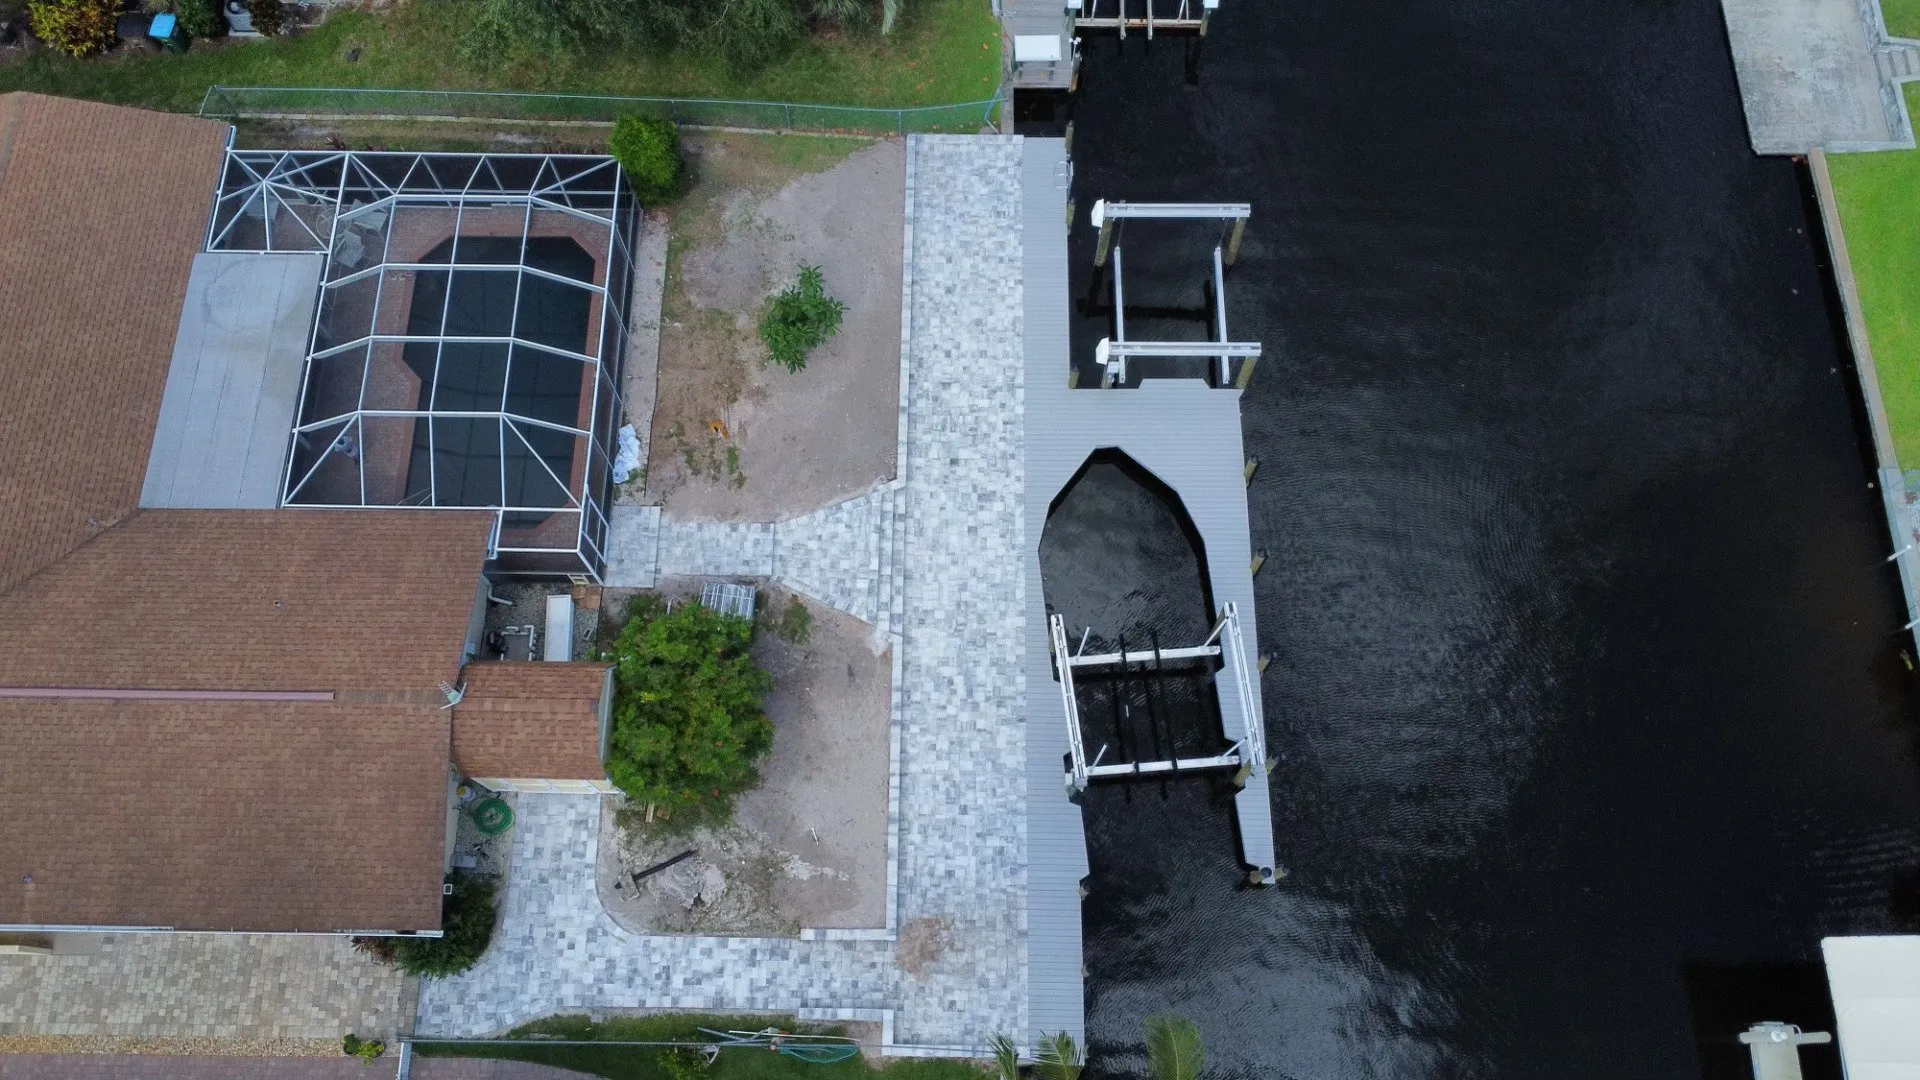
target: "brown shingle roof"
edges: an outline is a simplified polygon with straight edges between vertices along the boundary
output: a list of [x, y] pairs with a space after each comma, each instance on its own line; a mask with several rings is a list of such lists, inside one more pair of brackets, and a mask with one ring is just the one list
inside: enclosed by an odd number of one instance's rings
[[193, 257], [200, 247], [227, 136], [227, 125], [191, 118], [17, 92], [0, 95], [0, 399], [0, 593], [126, 515], [137, 506]]
[[0, 820], [21, 823], [0, 846], [0, 924], [104, 925], [253, 930], [437, 929], [451, 723], [436, 684], [458, 673], [491, 523], [486, 513], [427, 511], [167, 511], [138, 512], [35, 575], [4, 598], [16, 632], [0, 655], [0, 687], [132, 688], [146, 690], [335, 691], [330, 703], [11, 698], [0, 688]]
[[0, 849], [0, 924], [175, 927], [181, 929], [270, 931], [419, 930], [439, 928], [446, 819], [448, 713], [431, 705], [380, 705], [0, 700], [0, 819], [11, 823]]
[[605, 780], [606, 773], [601, 756], [600, 700], [604, 692], [609, 664], [534, 662], [471, 663], [462, 674], [467, 692], [453, 711], [454, 761], [466, 775], [478, 777], [559, 780]]
[[[199, 250], [228, 128], [194, 119], [19, 93], [0, 95], [0, 597], [12, 631], [0, 662], [0, 916], [0, 925], [114, 925], [267, 931], [437, 928], [451, 722], [436, 684], [456, 677], [492, 519], [486, 512], [136, 511], [194, 254]], [[18, 688], [165, 691], [327, 691], [335, 697], [315, 702], [18, 697]]]
[[0, 654], [0, 685], [163, 689], [429, 691], [457, 676], [492, 519], [486, 511], [150, 510], [139, 512], [29, 579], [4, 598], [15, 633]]

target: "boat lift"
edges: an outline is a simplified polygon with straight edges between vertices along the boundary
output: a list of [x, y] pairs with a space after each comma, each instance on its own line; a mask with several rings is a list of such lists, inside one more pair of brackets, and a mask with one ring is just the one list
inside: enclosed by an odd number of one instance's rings
[[[1243, 786], [1253, 771], [1267, 769], [1263, 722], [1254, 712], [1251, 679], [1242, 645], [1237, 605], [1227, 602], [1207, 638], [1199, 646], [1129, 651], [1122, 642], [1120, 651], [1087, 655], [1085, 650], [1088, 634], [1083, 634], [1078, 650], [1070, 649], [1062, 615], [1050, 616], [1050, 652], [1059, 685], [1068, 728], [1069, 756], [1064, 781], [1070, 792], [1083, 792], [1092, 780], [1099, 779], [1163, 775], [1222, 769], [1234, 770], [1236, 786]], [[1217, 658], [1223, 662], [1222, 675], [1234, 680], [1243, 736], [1220, 754], [1201, 757], [1104, 764], [1105, 747], [1091, 760], [1087, 758], [1073, 673], [1078, 669], [1127, 668], [1133, 665], [1152, 665], [1145, 670], [1159, 673], [1168, 662], [1208, 661]]]
[[[1129, 358], [1211, 358], [1217, 363], [1216, 386], [1245, 389], [1263, 347], [1258, 342], [1232, 342], [1226, 325], [1225, 272], [1237, 259], [1251, 207], [1244, 203], [1130, 203], [1098, 199], [1092, 209], [1091, 222], [1099, 231], [1095, 257], [1095, 268], [1104, 267], [1111, 255], [1113, 272], [1115, 330], [1113, 338], [1103, 338], [1095, 345], [1095, 359], [1102, 367], [1102, 389], [1125, 384]], [[1212, 252], [1212, 278], [1215, 338], [1211, 341], [1135, 342], [1126, 338], [1125, 315], [1124, 257], [1118, 235], [1128, 219], [1218, 221], [1221, 235]], [[1240, 361], [1236, 376], [1233, 361]]]
[[[1113, 0], [1112, 7], [1104, 7], [1102, 0], [1079, 0], [1073, 22], [1076, 32], [1082, 29], [1115, 29], [1123, 40], [1130, 30], [1143, 30], [1150, 41], [1158, 31], [1193, 33], [1206, 36], [1212, 13], [1220, 6], [1220, 0], [1200, 0], [1200, 12], [1195, 16], [1193, 0], [1179, 0], [1172, 16], [1157, 16], [1154, 10], [1155, 0], [1137, 0], [1142, 10], [1137, 14], [1131, 13], [1129, 0]], [[1071, 12], [1077, 5], [1069, 3], [1068, 7]]]

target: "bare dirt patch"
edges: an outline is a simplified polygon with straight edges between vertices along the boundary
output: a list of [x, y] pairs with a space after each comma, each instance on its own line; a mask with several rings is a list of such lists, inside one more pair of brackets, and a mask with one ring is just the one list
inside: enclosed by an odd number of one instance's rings
[[[891, 657], [871, 652], [867, 624], [804, 599], [812, 627], [805, 643], [785, 641], [775, 629], [795, 597], [784, 590], [762, 587], [753, 655], [775, 678], [766, 709], [775, 726], [774, 750], [762, 767], [763, 784], [738, 802], [733, 820], [723, 824], [645, 823], [643, 811], [609, 798], [603, 815], [598, 879], [601, 902], [615, 920], [633, 931], [723, 934], [792, 934], [803, 928], [879, 928], [885, 925]], [[695, 854], [636, 883], [632, 876], [690, 849]], [[698, 582], [673, 582], [661, 590], [670, 594], [697, 594]]]
[[[779, 521], [859, 494], [894, 475], [896, 453], [905, 151], [901, 141], [711, 133], [684, 139], [695, 181], [687, 196], [672, 208], [667, 287], [662, 307], [658, 388], [649, 458], [647, 500], [661, 503], [680, 520]], [[828, 291], [848, 305], [840, 334], [814, 353], [805, 371], [793, 375], [768, 363], [757, 325], [768, 298], [793, 280], [802, 265], [820, 265]]]

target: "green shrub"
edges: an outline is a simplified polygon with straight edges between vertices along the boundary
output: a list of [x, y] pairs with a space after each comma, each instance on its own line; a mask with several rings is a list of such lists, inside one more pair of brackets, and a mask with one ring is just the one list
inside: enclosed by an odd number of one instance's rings
[[230, 31], [221, 0], [176, 0], [176, 12], [180, 27], [192, 39], [204, 39], [224, 37]]
[[656, 804], [667, 811], [724, 812], [734, 797], [759, 783], [755, 763], [771, 749], [774, 729], [761, 708], [773, 681], [750, 657], [751, 623], [689, 602], [668, 613], [655, 597], [635, 598], [612, 651], [616, 689], [608, 763], [609, 778], [636, 804]]
[[649, 207], [672, 201], [683, 192], [684, 165], [676, 126], [669, 120], [637, 115], [618, 118], [609, 141], [609, 151], [619, 162], [643, 205]]
[[808, 0], [808, 14], [813, 21], [820, 24], [833, 24], [844, 30], [858, 30], [869, 24], [872, 14], [872, 6], [869, 0]]
[[375, 1060], [384, 1054], [386, 1048], [384, 1042], [377, 1040], [363, 1040], [353, 1033], [348, 1033], [343, 1037], [342, 1046], [344, 1054], [370, 1062]]
[[246, 5], [253, 29], [264, 36], [273, 37], [281, 35], [285, 30], [286, 14], [282, 0], [247, 0]]
[[801, 267], [797, 282], [774, 297], [761, 321], [760, 332], [774, 360], [792, 372], [798, 372], [805, 368], [809, 352], [837, 333], [846, 309], [844, 303], [825, 294], [820, 268], [816, 266]]
[[456, 872], [452, 879], [453, 891], [443, 901], [441, 938], [420, 937], [352, 938], [353, 947], [382, 962], [394, 964], [409, 974], [428, 977], [445, 977], [463, 973], [476, 965], [490, 943], [495, 920], [494, 883], [489, 879]]
[[720, 55], [737, 76], [750, 75], [785, 55], [802, 36], [805, 26], [796, 0], [730, 0], [723, 4], [708, 5], [708, 19], [692, 36], [694, 42]]
[[798, 596], [790, 599], [781, 618], [777, 632], [781, 638], [792, 644], [805, 645], [810, 640], [812, 619], [811, 612]]
[[116, 43], [117, 0], [28, 0], [26, 7], [32, 32], [51, 48], [74, 57], [83, 57], [106, 51]]
[[707, 1065], [698, 1051], [688, 1048], [675, 1047], [662, 1050], [657, 1057], [662, 1072], [671, 1080], [701, 1080]]

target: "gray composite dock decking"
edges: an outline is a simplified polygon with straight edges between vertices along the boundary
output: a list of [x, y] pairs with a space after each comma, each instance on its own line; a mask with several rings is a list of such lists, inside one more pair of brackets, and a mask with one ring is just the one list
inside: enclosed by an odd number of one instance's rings
[[[1150, 379], [1134, 390], [1069, 389], [1069, 275], [1065, 210], [1070, 178], [1063, 141], [1027, 138], [1023, 146], [1023, 329], [1026, 371], [1024, 398], [1025, 441], [1026, 685], [1028, 763], [1029, 1017], [1032, 1032], [1080, 1031], [1084, 1014], [1079, 882], [1088, 870], [1080, 809], [1066, 797], [1063, 758], [1067, 751], [1066, 722], [1049, 659], [1047, 620], [1038, 548], [1051, 502], [1095, 450], [1120, 449], [1178, 494], [1201, 537], [1215, 602], [1239, 605], [1246, 656], [1258, 656], [1238, 391], [1213, 389], [1198, 379]], [[1255, 868], [1275, 865], [1268, 776], [1256, 769], [1235, 801], [1244, 861]], [[1235, 680], [1215, 679], [1227, 739], [1245, 735]], [[1262, 716], [1258, 674], [1250, 674], [1253, 717]]]

